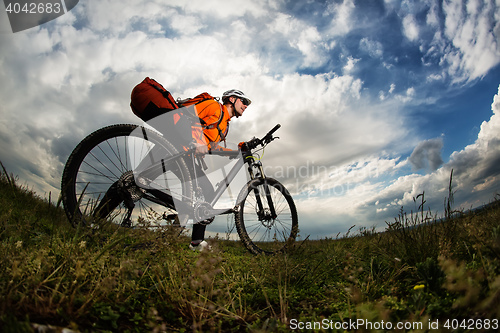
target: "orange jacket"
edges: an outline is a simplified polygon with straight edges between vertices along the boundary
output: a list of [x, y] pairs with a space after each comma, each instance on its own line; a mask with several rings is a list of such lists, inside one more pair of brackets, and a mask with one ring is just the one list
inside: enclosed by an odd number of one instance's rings
[[197, 143], [208, 145], [209, 149], [215, 150], [224, 148], [218, 146], [223, 141], [225, 141], [229, 127], [230, 117], [229, 113], [226, 107], [215, 100], [207, 100], [195, 105], [198, 116], [201, 120], [202, 129], [200, 126], [193, 126], [192, 131], [193, 137]]

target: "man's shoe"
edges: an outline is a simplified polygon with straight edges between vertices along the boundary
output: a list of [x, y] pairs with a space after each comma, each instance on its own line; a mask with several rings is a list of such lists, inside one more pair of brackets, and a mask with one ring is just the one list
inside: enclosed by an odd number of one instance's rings
[[211, 246], [205, 241], [203, 241], [198, 244], [193, 244], [192, 242], [189, 246], [189, 248], [193, 251], [201, 251], [199, 252], [207, 251], [211, 251]]

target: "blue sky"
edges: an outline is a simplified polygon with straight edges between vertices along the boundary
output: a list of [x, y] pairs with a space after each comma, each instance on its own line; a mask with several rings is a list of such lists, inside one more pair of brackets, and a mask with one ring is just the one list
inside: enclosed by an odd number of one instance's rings
[[[138, 121], [128, 107], [131, 88], [148, 75], [163, 83], [177, 97], [188, 97], [206, 91], [218, 97], [228, 88], [240, 88], [254, 101], [243, 117], [231, 123], [230, 140], [237, 142], [262, 135], [277, 123], [281, 123], [280, 140], [267, 148], [264, 160], [268, 173], [287, 185], [296, 199], [302, 235], [317, 238], [345, 233], [351, 226], [385, 228], [385, 221], [392, 221], [402, 205], [408, 210], [414, 209], [413, 198], [424, 191], [430, 209], [441, 213], [451, 170], [454, 169], [455, 203], [457, 207], [468, 208], [490, 202], [500, 190], [500, 96], [500, 5], [494, 1], [348, 1], [284, 1], [280, 0], [238, 1], [200, 0], [125, 1], [105, 0], [92, 2], [83, 0], [68, 13], [41, 26], [12, 34], [5, 11], [0, 14], [0, 100], [0, 159], [7, 169], [43, 196], [59, 192], [61, 173], [67, 158], [76, 144], [92, 131], [109, 124]], [[223, 232], [226, 223], [217, 221], [208, 229]]]

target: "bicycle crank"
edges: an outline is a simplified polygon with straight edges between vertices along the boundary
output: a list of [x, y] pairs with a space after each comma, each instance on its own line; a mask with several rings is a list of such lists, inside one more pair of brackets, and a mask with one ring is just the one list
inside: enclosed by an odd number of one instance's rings
[[205, 202], [197, 202], [194, 207], [194, 216], [196, 223], [207, 225], [213, 222], [216, 215], [235, 213], [235, 209], [214, 209], [209, 203]]

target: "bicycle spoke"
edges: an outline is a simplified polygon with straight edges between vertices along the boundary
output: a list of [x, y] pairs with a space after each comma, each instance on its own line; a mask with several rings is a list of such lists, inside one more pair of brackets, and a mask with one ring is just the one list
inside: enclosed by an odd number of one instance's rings
[[99, 177], [104, 177], [111, 180], [117, 179], [118, 177], [114, 175], [114, 179], [107, 175], [106, 175], [99, 170], [94, 167], [86, 161], [83, 161], [83, 163], [87, 165], [93, 169], [97, 172], [96, 174], [89, 172], [83, 171], [79, 171], [79, 173], [85, 173], [90, 175], [101, 176]]
[[[91, 152], [90, 155], [94, 157], [97, 161], [98, 162], [107, 170], [114, 176], [118, 178], [119, 176], [117, 175], [112, 171], [110, 169], [106, 164], [95, 156], [93, 152]], [[101, 147], [98, 147], [98, 149], [102, 151], [105, 155], [109, 160], [109, 158], [104, 152]], [[116, 167], [116, 166], [113, 162], [112, 164]]]
[[[120, 148], [118, 142], [118, 138], [114, 137], [115, 141], [116, 151], [113, 148], [109, 142], [109, 140], [106, 141], [107, 144], [117, 159], [117, 160], [120, 164], [120, 167], [117, 166], [113, 163], [116, 167], [120, 173], [122, 173], [127, 170], [128, 170], [126, 166], [122, 163], [125, 162], [121, 159], [120, 155]], [[129, 162], [125, 160], [126, 164], [127, 163]], [[126, 141], [125, 139], [125, 143], [126, 145]]]
[[[177, 175], [167, 169], [163, 170], [159, 169], [155, 179], [150, 180], [153, 187], [140, 187], [135, 183], [134, 170], [150, 153], [152, 149], [158, 147], [155, 153], [164, 154], [168, 157], [177, 152], [174, 147], [161, 136], [156, 133], [134, 125], [113, 125], [96, 131], [83, 140], [72, 153], [65, 167], [61, 187], [63, 191], [63, 201], [66, 213], [71, 221], [81, 220], [92, 223], [93, 216], [106, 219], [117, 224], [125, 222], [135, 224], [144, 222], [158, 225], [162, 220], [162, 216], [171, 215], [167, 203], [163, 203], [158, 199], [151, 202], [146, 192], [157, 188], [161, 191], [166, 191], [168, 183], [179, 184], [174, 190], [178, 192], [181, 201], [191, 197], [191, 180], [184, 160], [175, 161], [172, 168], [177, 171]], [[142, 130], [140, 135], [134, 135], [136, 129]], [[154, 175], [156, 170], [152, 169]]]

